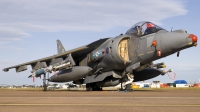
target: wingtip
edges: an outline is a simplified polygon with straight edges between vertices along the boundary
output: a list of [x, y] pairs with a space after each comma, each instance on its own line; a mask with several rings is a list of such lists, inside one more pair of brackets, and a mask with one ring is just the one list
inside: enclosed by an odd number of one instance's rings
[[4, 72], [8, 72], [9, 70], [9, 68], [7, 68], [3, 69]]

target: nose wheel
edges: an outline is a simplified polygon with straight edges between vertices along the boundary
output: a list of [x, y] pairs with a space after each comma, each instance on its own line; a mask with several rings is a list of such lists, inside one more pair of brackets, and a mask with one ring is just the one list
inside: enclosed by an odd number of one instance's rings
[[121, 86], [120, 91], [126, 91], [127, 89], [127, 85], [124, 85], [122, 81], [121, 82]]
[[134, 76], [130, 74], [126, 74], [126, 76], [122, 78], [121, 79], [121, 86], [120, 91], [125, 91], [125, 92], [129, 91], [133, 91], [132, 87], [132, 83], [134, 79]]

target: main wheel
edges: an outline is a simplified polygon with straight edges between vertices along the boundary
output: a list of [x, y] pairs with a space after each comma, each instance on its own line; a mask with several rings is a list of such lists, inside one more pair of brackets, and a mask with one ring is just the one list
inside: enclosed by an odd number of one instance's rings
[[92, 90], [95, 91], [102, 91], [102, 88], [97, 86], [95, 86], [95, 88], [94, 86]]
[[102, 91], [102, 88], [95, 85], [97, 84], [93, 83], [88, 83], [90, 84], [86, 84], [86, 90], [89, 91]]
[[88, 91], [92, 91], [93, 90], [91, 86], [91, 84], [86, 84], [86, 90]]

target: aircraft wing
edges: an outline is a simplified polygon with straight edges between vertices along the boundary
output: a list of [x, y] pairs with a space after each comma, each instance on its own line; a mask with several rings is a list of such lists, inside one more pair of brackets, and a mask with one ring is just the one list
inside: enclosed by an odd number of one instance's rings
[[54, 59], [59, 59], [56, 61], [61, 61], [66, 58], [67, 58], [68, 55], [71, 54], [74, 60], [75, 61], [81, 58], [82, 57], [86, 56], [87, 54], [91, 52], [102, 44], [107, 40], [110, 38], [103, 38], [105, 39], [101, 39], [94, 42], [88, 45], [80, 47], [67, 51], [63, 53], [58, 54], [47, 57], [32, 61], [28, 62], [13, 66], [9, 67], [3, 69], [3, 71], [8, 72], [10, 68], [11, 69], [16, 68], [16, 72], [19, 72], [27, 70], [27, 65], [31, 65], [33, 71], [34, 70], [35, 70], [46, 67], [50, 65], [51, 65], [52, 62], [56, 60]]

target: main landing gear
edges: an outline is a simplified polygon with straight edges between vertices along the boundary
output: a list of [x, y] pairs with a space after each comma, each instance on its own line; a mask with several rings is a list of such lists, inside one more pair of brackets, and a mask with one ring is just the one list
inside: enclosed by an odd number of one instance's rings
[[86, 84], [86, 90], [89, 91], [102, 91], [102, 88], [95, 85], [97, 84], [93, 83], [88, 83], [90, 84]]

